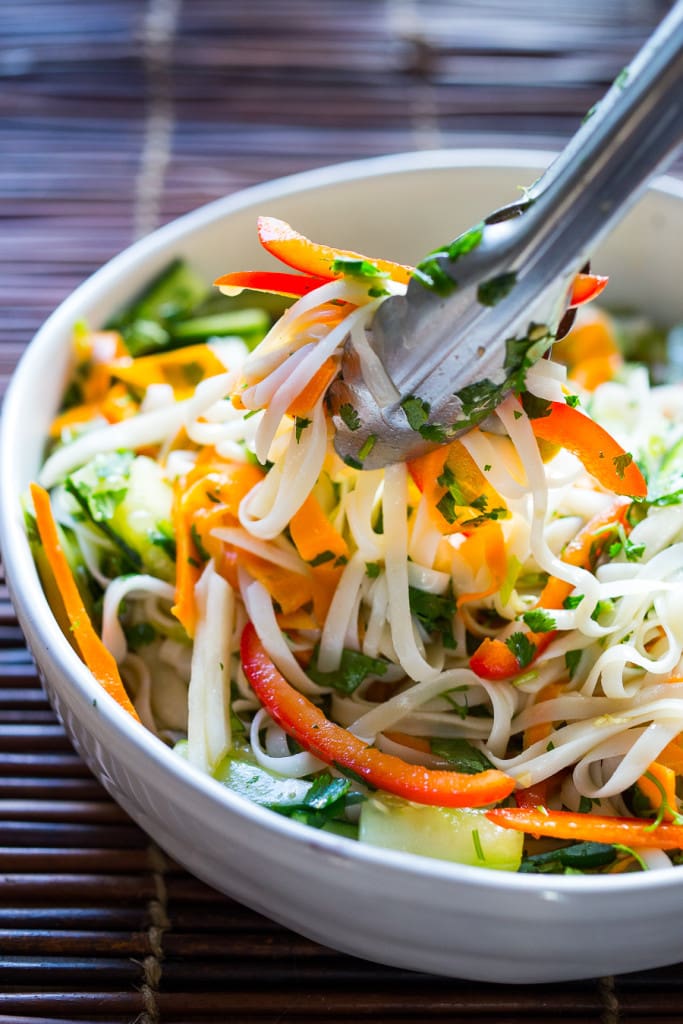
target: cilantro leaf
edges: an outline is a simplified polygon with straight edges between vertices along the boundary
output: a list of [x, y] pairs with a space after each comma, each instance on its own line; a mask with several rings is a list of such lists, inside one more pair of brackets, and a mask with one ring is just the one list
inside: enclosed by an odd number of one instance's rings
[[550, 631], [556, 628], [556, 619], [541, 609], [533, 609], [523, 614], [523, 620], [532, 632], [541, 633]]
[[312, 420], [308, 418], [296, 416], [295, 421], [295, 432], [296, 442], [299, 443], [304, 429], [311, 425]]
[[429, 403], [414, 395], [409, 395], [402, 399], [400, 404], [412, 429], [418, 432], [427, 422], [431, 408]]
[[515, 285], [517, 280], [517, 276], [515, 272], [507, 272], [480, 283], [477, 290], [477, 296], [478, 300], [482, 305], [489, 306], [494, 306], [504, 298], [512, 289]]
[[585, 595], [581, 594], [582, 595], [571, 595], [566, 597], [563, 601], [563, 608], [568, 610], [572, 610], [578, 607], [583, 600]]
[[565, 664], [568, 674], [570, 680], [573, 679], [582, 656], [582, 652], [580, 649], [576, 649], [565, 652]]
[[440, 595], [427, 592], [414, 587], [409, 587], [409, 600], [411, 612], [429, 634], [440, 633], [444, 646], [452, 649], [456, 646], [453, 634], [453, 619], [456, 609], [455, 602], [450, 594]]
[[355, 650], [344, 648], [342, 654], [339, 667], [331, 672], [323, 672], [317, 666], [317, 649], [312, 663], [308, 668], [308, 675], [315, 682], [322, 686], [332, 688], [343, 694], [352, 694], [368, 676], [383, 676], [387, 672], [388, 663], [381, 659], [376, 659]]
[[66, 487], [86, 510], [95, 523], [100, 523], [111, 519], [116, 509], [128, 491], [131, 465], [135, 457], [132, 451], [100, 453], [78, 470], [67, 477]]
[[531, 663], [536, 653], [536, 647], [528, 638], [527, 634], [520, 632], [516, 632], [506, 639], [505, 644], [517, 660], [520, 668], [524, 668]]
[[349, 430], [354, 431], [359, 429], [361, 425], [360, 417], [357, 411], [351, 403], [343, 403], [339, 409], [339, 413], [342, 420]]
[[633, 461], [632, 453], [626, 452], [620, 455], [616, 456], [612, 459], [616, 472], [620, 479], [624, 479], [625, 472], [628, 467]]
[[463, 738], [432, 738], [430, 742], [431, 752], [436, 756], [443, 758], [454, 770], [468, 774], [476, 774], [494, 767], [481, 750], [475, 747], [467, 740]]
[[381, 271], [376, 263], [366, 259], [339, 255], [334, 260], [331, 266], [332, 273], [341, 273], [347, 276], [375, 279], [385, 279], [390, 276], [388, 272]]

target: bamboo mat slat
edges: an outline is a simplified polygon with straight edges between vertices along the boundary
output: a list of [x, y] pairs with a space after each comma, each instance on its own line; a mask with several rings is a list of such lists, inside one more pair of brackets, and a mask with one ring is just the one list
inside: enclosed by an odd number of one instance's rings
[[[577, 0], [567, 7], [542, 0], [314, 0], [252, 0], [248, 3], [208, 0], [6, 0], [0, 6], [0, 395], [32, 334], [56, 305], [84, 278], [136, 237], [204, 202], [260, 181], [336, 161], [423, 148], [508, 143], [525, 146], [561, 145], [667, 9], [666, 0]], [[542, 986], [488, 986], [394, 970], [335, 953], [288, 931], [206, 887], [169, 860], [110, 799], [78, 759], [43, 695], [4, 586], [0, 580], [0, 1024], [220, 1022], [470, 1022], [513, 1024], [529, 1021], [677, 1024], [683, 1019], [683, 971], [679, 966], [622, 977]]]

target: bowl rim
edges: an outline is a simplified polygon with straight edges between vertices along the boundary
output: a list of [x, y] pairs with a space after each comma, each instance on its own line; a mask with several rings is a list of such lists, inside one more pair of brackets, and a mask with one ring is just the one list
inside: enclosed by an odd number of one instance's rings
[[[605, 877], [522, 874], [442, 861], [409, 853], [379, 848], [311, 828], [245, 800], [186, 762], [146, 729], [144, 739], [138, 724], [101, 689], [62, 633], [44, 595], [23, 527], [16, 474], [16, 452], [11, 438], [20, 419], [27, 381], [44, 367], [44, 357], [54, 345], [53, 334], [76, 321], [90, 299], [102, 294], [156, 254], [219, 219], [258, 203], [358, 180], [423, 171], [476, 168], [545, 167], [557, 154], [554, 150], [499, 147], [470, 147], [458, 149], [417, 151], [343, 162], [282, 177], [224, 196], [175, 219], [121, 251], [70, 293], [41, 326], [21, 357], [7, 390], [0, 422], [0, 457], [5, 485], [0, 490], [0, 542], [8, 585], [27, 634], [72, 690], [72, 696], [85, 708], [97, 708], [98, 727], [131, 766], [142, 758], [155, 773], [163, 772], [183, 798], [199, 797], [243, 818], [270, 834], [301, 843], [357, 865], [379, 868], [394, 875], [410, 874], [425, 879], [497, 891], [501, 896], [519, 892], [564, 900], [571, 894], [585, 903], [595, 898], [617, 900], [634, 892], [677, 887], [683, 878], [677, 871], [657, 870]], [[683, 200], [683, 181], [663, 174], [648, 189]], [[35, 618], [42, 620], [40, 630], [32, 628]]]

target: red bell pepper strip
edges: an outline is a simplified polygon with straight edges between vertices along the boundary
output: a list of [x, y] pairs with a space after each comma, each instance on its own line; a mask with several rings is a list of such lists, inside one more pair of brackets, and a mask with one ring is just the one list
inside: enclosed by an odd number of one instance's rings
[[495, 808], [485, 812], [490, 821], [497, 825], [528, 833], [562, 839], [599, 842], [609, 844], [621, 844], [633, 847], [644, 847], [666, 849], [683, 849], [683, 826], [663, 823], [652, 829], [652, 820], [637, 818], [626, 818], [548, 810], [544, 808], [517, 807], [513, 808]]
[[[625, 514], [630, 504], [627, 499], [617, 499], [609, 508], [593, 517], [566, 546], [561, 555], [561, 560], [568, 564], [591, 569], [613, 535], [612, 531], [621, 525], [627, 534], [631, 529]], [[482, 678], [492, 681], [506, 679], [519, 674], [525, 666], [521, 666], [516, 655], [503, 640], [486, 637], [470, 658], [470, 668]], [[550, 577], [536, 604], [536, 608], [555, 609], [562, 608], [564, 600], [574, 589], [573, 585], [556, 577]], [[556, 635], [555, 629], [539, 633], [519, 629], [534, 647], [534, 653], [529, 666], [547, 648]]]
[[312, 241], [293, 229], [289, 224], [276, 218], [260, 216], [257, 223], [258, 237], [264, 248], [285, 264], [306, 274], [315, 275], [330, 280], [343, 277], [343, 272], [331, 270], [335, 260], [341, 258], [357, 260], [367, 260], [376, 265], [381, 272], [388, 273], [393, 280], [408, 284], [414, 268], [379, 259], [373, 259], [351, 251], [339, 250]]
[[274, 720], [305, 749], [326, 763], [359, 777], [368, 787], [381, 789], [417, 803], [447, 807], [479, 807], [499, 802], [511, 793], [515, 786], [514, 779], [493, 768], [473, 775], [450, 771], [435, 770], [411, 764], [368, 745], [348, 731], [327, 719], [321, 710], [290, 685], [274, 665], [264, 648], [252, 624], [248, 623], [242, 634], [241, 655], [244, 672], [254, 692]]
[[245, 289], [264, 292], [292, 297], [300, 297], [327, 283], [327, 279], [319, 277], [306, 276], [295, 274], [272, 272], [250, 271], [229, 273], [215, 279], [214, 284], [227, 294], [236, 294]]
[[604, 428], [575, 408], [563, 402], [550, 402], [548, 414], [530, 420], [533, 431], [536, 437], [560, 446], [576, 455], [591, 474], [607, 489], [615, 493], [642, 498], [647, 495], [647, 484], [631, 454], [626, 452]]
[[609, 278], [604, 276], [580, 273], [574, 278], [569, 304], [569, 307], [575, 307], [591, 301], [601, 294], [608, 282]]

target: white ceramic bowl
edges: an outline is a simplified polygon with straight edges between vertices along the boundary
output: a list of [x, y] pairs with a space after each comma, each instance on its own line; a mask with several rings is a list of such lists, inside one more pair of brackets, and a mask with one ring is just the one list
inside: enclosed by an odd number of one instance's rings
[[[44, 439], [67, 373], [71, 327], [78, 318], [98, 325], [173, 256], [181, 253], [210, 280], [221, 272], [269, 265], [255, 238], [255, 217], [259, 212], [286, 218], [311, 237], [408, 263], [518, 194], [516, 186], [534, 181], [552, 153], [468, 150], [389, 157], [318, 170], [254, 188], [214, 203], [167, 226], [115, 258], [78, 289], [48, 320], [25, 354], [6, 397], [1, 436], [0, 538], [13, 600], [51, 700], [79, 752], [115, 799], [170, 855], [208, 883], [294, 929], [340, 950], [393, 965], [474, 979], [517, 982], [555, 981], [646, 968], [679, 960], [683, 946], [683, 869], [608, 877], [518, 875], [456, 865], [368, 847], [305, 827], [248, 803], [190, 767], [128, 717], [98, 687], [62, 635], [43, 595], [22, 528], [19, 497], [39, 468]], [[683, 320], [683, 294], [676, 280], [683, 225], [683, 186], [662, 178], [622, 223], [593, 262], [597, 270], [611, 274], [610, 301], [637, 307], [661, 321]]]

